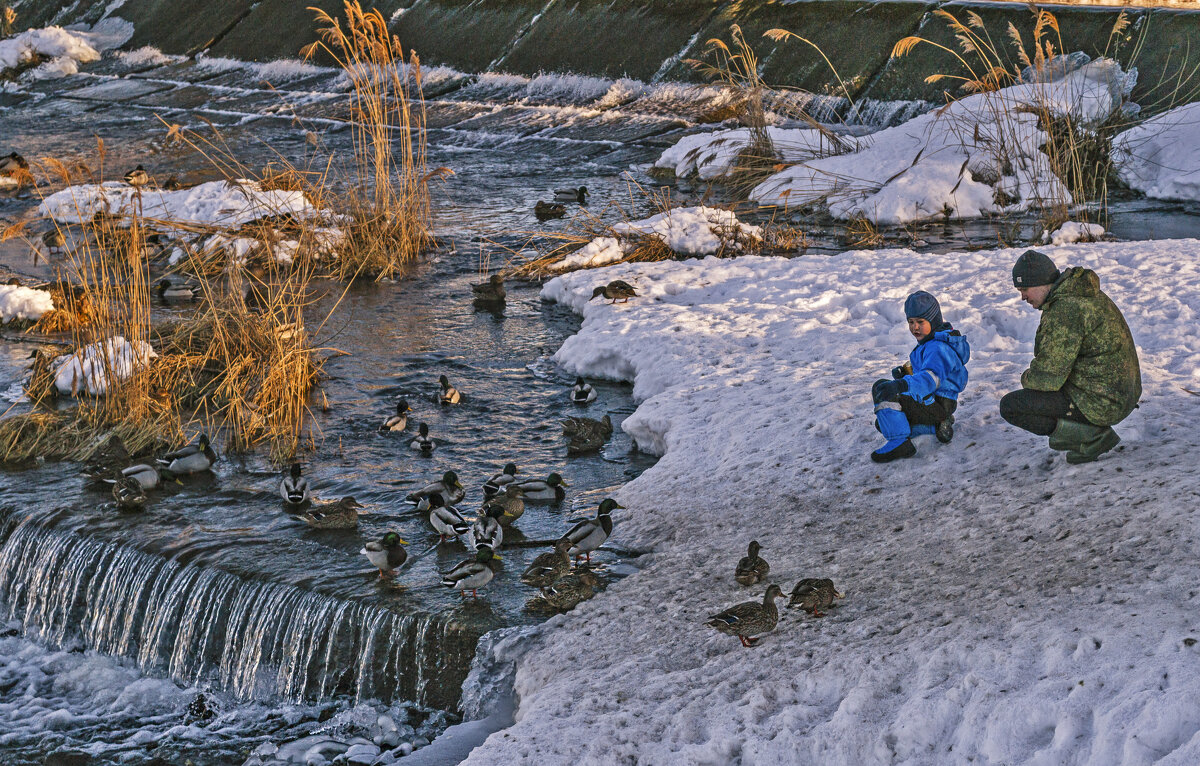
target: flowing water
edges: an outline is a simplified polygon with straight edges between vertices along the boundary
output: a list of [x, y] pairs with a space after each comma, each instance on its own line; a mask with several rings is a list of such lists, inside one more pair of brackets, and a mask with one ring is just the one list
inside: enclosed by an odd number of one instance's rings
[[[600, 383], [600, 399], [583, 414], [611, 414], [617, 431], [600, 455], [567, 460], [557, 420], [577, 411], [565, 397], [571, 381], [547, 359], [579, 323], [567, 310], [540, 302], [534, 285], [513, 285], [503, 313], [474, 311], [468, 296], [484, 261], [496, 269], [506, 257], [496, 242], [519, 249], [528, 237], [564, 230], [565, 221], [535, 222], [531, 207], [554, 188], [589, 186], [593, 212], [611, 220], [621, 214], [610, 199], [635, 216], [653, 208], [634, 184], [652, 185], [644, 165], [722, 105], [713, 89], [665, 85], [631, 90], [627, 83], [594, 78], [475, 76], [433, 71], [428, 76], [431, 163], [457, 172], [436, 190], [438, 249], [395, 283], [316, 286], [315, 320], [339, 297], [342, 305], [316, 336], [317, 344], [350, 352], [327, 363], [329, 408], [315, 416], [321, 444], [303, 461], [321, 499], [352, 495], [369, 508], [357, 531], [313, 531], [284, 510], [278, 498], [279, 473], [261, 455], [225, 456], [211, 475], [165, 486], [141, 515], [116, 514], [106, 491], [87, 484], [72, 464], [19, 465], [0, 474], [0, 619], [0, 762], [40, 763], [47, 752], [69, 749], [90, 753], [97, 763], [236, 763], [263, 740], [290, 741], [317, 732], [361, 733], [382, 709], [426, 740], [452, 720], [479, 636], [497, 627], [530, 624], [545, 618], [524, 608], [531, 591], [516, 580], [539, 547], [505, 547], [498, 578], [478, 601], [465, 602], [438, 585], [438, 574], [467, 555], [460, 543], [439, 545], [427, 521], [402, 499], [411, 490], [453, 468], [469, 487], [466, 511], [478, 507], [480, 483], [510, 459], [529, 477], [560, 471], [572, 485], [563, 505], [532, 505], [505, 542], [549, 540], [563, 533], [569, 521], [653, 463], [633, 449], [619, 422], [634, 409], [627, 385]], [[141, 161], [156, 174], [195, 182], [216, 176], [199, 157], [164, 141], [165, 121], [203, 130], [217, 125], [232, 154], [254, 167], [282, 154], [297, 163], [310, 154], [309, 131], [336, 153], [349, 150], [342, 82], [336, 73], [303, 67], [261, 68], [179, 62], [106, 60], [84, 74], [36, 87], [40, 94], [0, 112], [0, 149], [98, 165], [95, 136], [103, 137], [110, 177]], [[434, 548], [394, 582], [381, 582], [358, 549], [392, 528], [410, 542], [410, 554]], [[431, 459], [414, 456], [403, 439], [375, 431], [401, 395], [442, 445]], [[1164, 235], [1195, 227], [1192, 210], [1131, 202], [1114, 208], [1115, 230], [1155, 225]], [[923, 229], [919, 248], [934, 251], [996, 243], [997, 226], [977, 223]], [[14, 402], [34, 341], [10, 337], [0, 347], [0, 391]], [[51, 276], [19, 240], [0, 244], [0, 266], [27, 278]], [[842, 250], [844, 233], [836, 224], [802, 221], [816, 235], [809, 254]], [[463, 404], [444, 409], [431, 401], [442, 373], [465, 392]], [[0, 216], [11, 221], [27, 214], [37, 200], [27, 193], [0, 198]], [[612, 579], [636, 554], [620, 549], [620, 532], [600, 559]], [[707, 187], [679, 183], [672, 192], [679, 201], [699, 199]], [[873, 113], [884, 122], [915, 107], [883, 104]]]

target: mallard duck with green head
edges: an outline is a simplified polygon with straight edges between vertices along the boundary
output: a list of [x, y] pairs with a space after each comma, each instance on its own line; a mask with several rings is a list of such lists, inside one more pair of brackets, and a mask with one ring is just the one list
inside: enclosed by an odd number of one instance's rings
[[461, 393], [454, 387], [450, 383], [446, 375], [439, 376], [439, 383], [441, 387], [441, 391], [439, 395], [439, 400], [442, 405], [451, 405], [458, 404], [461, 400]]
[[436, 443], [429, 435], [429, 427], [427, 423], [421, 422], [418, 427], [418, 436], [411, 441], [409, 446], [411, 450], [419, 452], [426, 457], [432, 454], [436, 447]]
[[571, 570], [572, 564], [568, 551], [572, 545], [567, 539], [560, 539], [555, 543], [553, 552], [543, 553], [536, 557], [526, 569], [520, 578], [522, 582], [537, 588], [546, 588]]
[[465, 597], [466, 591], [470, 590], [473, 597], [477, 597], [477, 590], [491, 581], [495, 575], [494, 568], [496, 558], [492, 549], [484, 544], [477, 548], [474, 556], [463, 561], [447, 572], [442, 573], [441, 584], [446, 587], [457, 590]]
[[504, 507], [500, 504], [485, 506], [477, 518], [473, 523], [471, 530], [471, 548], [476, 549], [481, 545], [487, 545], [494, 551], [500, 551], [504, 533], [504, 528], [500, 521]]
[[465, 491], [455, 472], [451, 470], [444, 473], [439, 481], [432, 482], [406, 496], [406, 500], [417, 502], [419, 510], [429, 510], [428, 496], [435, 494], [439, 494], [446, 505], [455, 506], [462, 502], [465, 496]]
[[[379, 431], [383, 433], [390, 432], [400, 432], [406, 429], [407, 425], [408, 414], [410, 411], [410, 407], [406, 399], [401, 399], [396, 402], [395, 413], [391, 416], [380, 426]], [[429, 429], [426, 425], [426, 434]]]
[[596, 517], [592, 519], [586, 519], [579, 522], [567, 532], [561, 539], [567, 541], [571, 544], [569, 554], [578, 560], [581, 556], [585, 556], [590, 564], [590, 552], [599, 549], [611, 535], [614, 525], [611, 515], [613, 510], [625, 508], [611, 498], [605, 498], [598, 506]]
[[510, 462], [505, 465], [500, 473], [496, 474], [487, 480], [482, 486], [483, 491], [485, 498], [490, 498], [494, 496], [505, 486], [515, 481], [516, 475], [519, 471], [515, 463]]
[[114, 485], [121, 480], [129, 478], [135, 480], [143, 490], [149, 491], [157, 488], [162, 480], [159, 470], [154, 466], [142, 463], [129, 466], [121, 470], [115, 478], [103, 479], [106, 483]]
[[438, 493], [434, 493], [426, 497], [429, 507], [428, 517], [431, 525], [439, 534], [439, 543], [454, 539], [470, 532], [470, 526], [466, 520], [456, 508], [447, 505], [442, 495]]
[[515, 483], [521, 490], [524, 498], [529, 501], [542, 502], [562, 502], [565, 497], [565, 488], [571, 486], [557, 473], [550, 473], [545, 480], [535, 479]]
[[157, 294], [160, 299], [165, 302], [188, 302], [194, 300], [196, 296], [196, 290], [189, 285], [183, 284], [173, 283], [168, 279], [164, 278], [157, 283], [156, 288]]
[[780, 585], [772, 584], [768, 587], [761, 603], [757, 601], [748, 601], [735, 605], [709, 617], [707, 624], [722, 633], [738, 637], [744, 647], [754, 646], [761, 635], [775, 629], [779, 614], [774, 600], [784, 597]]
[[496, 518], [502, 526], [509, 526], [521, 517], [525, 510], [525, 503], [521, 489], [514, 484], [508, 484], [501, 493], [487, 501], [484, 508], [484, 513], [490, 516], [495, 513], [494, 509], [499, 509], [499, 514]]
[[576, 381], [571, 391], [571, 401], [576, 404], [584, 405], [593, 402], [597, 399], [597, 393], [593, 386], [585, 382], [582, 377], [577, 377]]
[[218, 457], [212, 447], [206, 434], [201, 433], [195, 442], [162, 456], [157, 462], [163, 466], [162, 470], [174, 476], [193, 474], [211, 470], [213, 464], [217, 461]]
[[567, 450], [567, 455], [578, 455], [599, 450], [613, 431], [613, 427], [610, 416], [606, 414], [599, 420], [578, 416], [562, 419], [563, 434], [569, 439]]
[[407, 552], [404, 546], [408, 544], [396, 531], [389, 531], [378, 541], [367, 542], [360, 552], [375, 566], [379, 569], [381, 579], [392, 577], [395, 570], [404, 564], [408, 556]]
[[351, 496], [346, 496], [339, 500], [312, 508], [305, 512], [301, 518], [312, 527], [318, 529], [349, 529], [356, 528], [358, 523], [359, 510], [364, 507]]
[[837, 591], [832, 580], [828, 578], [806, 578], [799, 581], [791, 592], [788, 608], [799, 608], [816, 617], [825, 616], [820, 610], [829, 608], [833, 603], [835, 598], [844, 598], [844, 594]]
[[600, 590], [601, 580], [591, 571], [584, 569], [570, 572], [557, 579], [553, 584], [542, 589], [540, 599], [545, 605], [556, 610], [565, 611], [572, 609], [584, 600], [588, 600]]
[[298, 508], [311, 500], [311, 494], [309, 483], [306, 477], [302, 476], [302, 467], [300, 463], [292, 463], [288, 473], [282, 477], [279, 490], [284, 503], [293, 508]]
[[769, 571], [769, 565], [759, 554], [761, 547], [758, 541], [751, 541], [748, 547], [748, 554], [739, 560], [735, 570], [735, 579], [739, 584], [747, 586], [754, 585], [765, 580]]
[[627, 302], [632, 297], [638, 297], [635, 287], [622, 280], [615, 280], [607, 284], [594, 288], [592, 295], [589, 301], [598, 297], [602, 297], [615, 303], [619, 300], [623, 303]]

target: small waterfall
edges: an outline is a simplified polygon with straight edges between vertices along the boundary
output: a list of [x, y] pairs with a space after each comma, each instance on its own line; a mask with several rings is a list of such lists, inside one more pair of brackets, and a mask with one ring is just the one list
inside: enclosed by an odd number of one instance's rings
[[132, 658], [144, 672], [167, 675], [187, 684], [210, 683], [242, 699], [282, 699], [296, 702], [344, 695], [359, 700], [410, 700], [429, 707], [454, 710], [479, 637], [464, 626], [439, 616], [399, 614], [367, 603], [337, 599], [279, 583], [246, 580], [216, 569], [185, 565], [123, 545], [83, 537], [54, 527], [53, 521], [0, 512], [0, 617], [17, 621], [46, 641], [62, 646], [77, 640], [97, 652]]

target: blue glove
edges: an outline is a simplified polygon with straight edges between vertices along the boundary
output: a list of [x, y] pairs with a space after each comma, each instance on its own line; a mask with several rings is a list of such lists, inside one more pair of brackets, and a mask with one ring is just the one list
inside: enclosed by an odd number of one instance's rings
[[879, 380], [873, 385], [872, 392], [873, 401], [877, 403], [886, 401], [893, 402], [898, 400], [900, 394], [908, 388], [905, 380]]

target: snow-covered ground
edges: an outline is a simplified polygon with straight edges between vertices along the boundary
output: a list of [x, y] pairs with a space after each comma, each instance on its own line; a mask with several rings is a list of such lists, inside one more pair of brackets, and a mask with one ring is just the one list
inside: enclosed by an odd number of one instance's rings
[[[505, 649], [516, 656], [517, 722], [476, 748], [466, 763], [681, 764], [1194, 764], [1200, 761], [1200, 589], [1197, 585], [1200, 394], [1200, 240], [1047, 246], [1058, 264], [1092, 267], [1127, 318], [1140, 348], [1145, 394], [1140, 408], [1118, 427], [1122, 445], [1093, 464], [1070, 466], [1040, 438], [1004, 424], [996, 407], [1029, 361], [1039, 314], [1020, 301], [1009, 276], [1018, 249], [935, 255], [892, 249], [786, 260], [765, 257], [620, 265], [558, 277], [542, 293], [583, 314], [583, 326], [554, 357], [570, 373], [633, 381], [639, 409], [623, 423], [642, 448], [663, 454], [657, 465], [620, 490], [614, 540], [643, 552], [644, 569]], [[912, 345], [901, 303], [915, 289], [929, 289], [972, 344], [971, 380], [961, 400], [956, 436], [949, 446], [918, 436], [918, 457], [881, 467], [867, 458], [881, 440], [872, 426], [870, 384], [905, 358]], [[732, 569], [752, 538], [762, 542], [773, 580], [789, 590], [800, 577], [830, 576], [848, 596], [823, 620], [787, 611], [776, 630], [751, 650], [703, 625], [707, 615], [765, 591], [735, 585]], [[593, 286], [617, 278], [634, 283], [643, 297], [622, 305], [588, 302]]]
[[1121, 180], [1132, 188], [1154, 198], [1165, 199], [1200, 200], [1200, 102], [1182, 106], [1150, 119], [1118, 136], [1114, 141], [1114, 156]]
[[52, 297], [48, 291], [17, 285], [0, 285], [0, 323], [4, 323], [14, 320], [38, 320], [46, 313], [54, 309]]
[[101, 54], [90, 44], [85, 35], [54, 26], [45, 28], [28, 30], [8, 39], [0, 40], [0, 73], [26, 65], [38, 58], [45, 58], [44, 62], [22, 74], [24, 80], [37, 80], [77, 73], [79, 64], [97, 61]]

